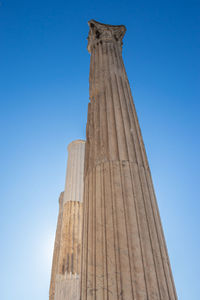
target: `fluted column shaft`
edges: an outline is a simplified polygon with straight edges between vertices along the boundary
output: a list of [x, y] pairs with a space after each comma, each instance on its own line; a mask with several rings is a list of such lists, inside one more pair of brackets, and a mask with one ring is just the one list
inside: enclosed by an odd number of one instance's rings
[[85, 141], [81, 140], [76, 140], [72, 142], [71, 142], [68, 147], [68, 159], [66, 177], [65, 187], [64, 200], [64, 204], [68, 201], [72, 201], [83, 202], [83, 177], [84, 167], [85, 145]]
[[[65, 190], [63, 194], [62, 213], [62, 218], [61, 223], [58, 219], [57, 231], [59, 231], [59, 236], [56, 232], [56, 241], [59, 239], [59, 250], [55, 246], [54, 254], [56, 262], [56, 267], [53, 273], [53, 280], [51, 280], [51, 287], [50, 292], [51, 296], [50, 300], [79, 300], [80, 296], [80, 278], [81, 256], [82, 226], [83, 184], [84, 161], [85, 149], [85, 141], [77, 140], [69, 144], [68, 149], [68, 158]], [[57, 245], [57, 242], [54, 243]]]
[[60, 195], [59, 200], [59, 212], [58, 216], [56, 233], [54, 247], [53, 258], [51, 274], [51, 278], [49, 294], [49, 300], [54, 300], [55, 292], [55, 288], [56, 276], [58, 272], [58, 264], [60, 248], [61, 229], [62, 227], [63, 208], [63, 199], [64, 193], [63, 191]]
[[85, 145], [85, 141], [80, 140], [76, 140], [69, 144], [68, 149], [68, 158], [66, 180], [64, 196], [63, 207], [63, 218], [61, 232], [61, 242], [58, 264], [58, 270], [59, 274], [65, 274], [65, 272], [73, 274], [80, 274], [80, 248], [82, 229], [82, 213], [83, 191], [83, 177], [84, 165]]
[[173, 300], [177, 299], [159, 214], [146, 154], [129, 84], [123, 63], [121, 51], [122, 39], [125, 32], [124, 26], [113, 26], [101, 24], [94, 21], [89, 21], [90, 28], [88, 49], [91, 53], [90, 76], [90, 101], [88, 109], [87, 134], [85, 161], [84, 196], [84, 216], [83, 239], [82, 273], [81, 300], [97, 299], [150, 300]]

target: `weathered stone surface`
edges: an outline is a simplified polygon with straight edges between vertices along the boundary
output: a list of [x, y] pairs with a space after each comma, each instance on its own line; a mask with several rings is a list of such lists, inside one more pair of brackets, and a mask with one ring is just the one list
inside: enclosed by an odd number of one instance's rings
[[68, 275], [66, 278], [66, 275], [57, 275], [56, 280], [55, 299], [56, 300], [74, 300], [79, 300], [80, 298], [80, 276], [78, 275]]
[[63, 191], [60, 195], [59, 200], [59, 211], [57, 225], [55, 240], [54, 247], [53, 259], [51, 275], [51, 280], [49, 294], [49, 298], [50, 300], [54, 300], [55, 288], [56, 275], [58, 271], [58, 264], [60, 249], [61, 228], [62, 226], [63, 207], [63, 199], [64, 193]]
[[49, 299], [52, 300], [78, 300], [80, 297], [80, 278], [81, 256], [82, 228], [83, 182], [84, 161], [85, 147], [85, 142], [81, 140], [75, 140], [68, 147], [68, 158], [65, 191], [61, 195], [59, 203], [60, 205], [57, 228], [55, 241], [54, 252], [51, 281]]
[[60, 247], [58, 263], [58, 274], [80, 274], [80, 260], [81, 250], [82, 228], [82, 203], [77, 201], [67, 201], [64, 205], [63, 210], [62, 225], [60, 241]]
[[101, 24], [93, 20], [89, 22], [90, 30], [88, 40], [88, 49], [91, 54], [90, 75], [90, 102], [88, 108], [87, 132], [84, 179], [84, 205], [83, 246], [81, 280], [81, 300], [88, 300], [92, 299], [101, 300], [105, 299], [114, 300], [176, 300], [177, 298], [158, 209], [151, 176], [137, 116], [122, 58], [121, 47], [125, 30], [125, 26], [114, 26]]

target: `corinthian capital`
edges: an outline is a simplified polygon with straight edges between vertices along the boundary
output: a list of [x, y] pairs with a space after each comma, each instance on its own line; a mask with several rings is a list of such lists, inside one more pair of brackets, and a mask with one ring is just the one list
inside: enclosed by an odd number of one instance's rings
[[98, 22], [94, 20], [90, 20], [88, 23], [88, 24], [90, 28], [88, 39], [88, 51], [91, 52], [92, 47], [100, 42], [104, 41], [105, 42], [114, 42], [118, 44], [121, 47], [123, 43], [122, 42], [124, 35], [126, 31], [126, 27], [123, 25], [116, 25], [118, 26], [113, 25], [103, 24]]

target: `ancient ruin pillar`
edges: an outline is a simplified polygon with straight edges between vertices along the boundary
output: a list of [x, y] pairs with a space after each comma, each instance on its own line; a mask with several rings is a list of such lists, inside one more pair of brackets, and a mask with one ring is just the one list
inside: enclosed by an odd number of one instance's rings
[[65, 190], [62, 199], [62, 205], [60, 209], [54, 249], [54, 255], [55, 259], [53, 259], [52, 274], [50, 290], [50, 300], [80, 300], [80, 278], [81, 256], [82, 225], [83, 186], [84, 159], [85, 151], [85, 141], [77, 140], [69, 144], [68, 149], [68, 158], [66, 179]]
[[88, 108], [87, 132], [84, 180], [84, 216], [82, 266], [81, 279], [81, 300], [116, 300], [120, 299], [127, 300], [173, 300], [177, 299], [166, 246], [149, 168], [142, 137], [122, 57], [122, 40], [126, 30], [124, 26], [114, 26], [102, 24], [92, 20], [88, 22], [90, 29], [88, 40], [88, 49], [91, 54], [90, 73], [90, 102]]
[[59, 212], [58, 216], [56, 233], [54, 247], [53, 258], [51, 274], [51, 278], [49, 294], [49, 300], [54, 300], [55, 290], [55, 283], [56, 277], [58, 270], [58, 263], [60, 248], [61, 229], [62, 225], [63, 207], [63, 199], [64, 193], [63, 191], [60, 195], [59, 200]]

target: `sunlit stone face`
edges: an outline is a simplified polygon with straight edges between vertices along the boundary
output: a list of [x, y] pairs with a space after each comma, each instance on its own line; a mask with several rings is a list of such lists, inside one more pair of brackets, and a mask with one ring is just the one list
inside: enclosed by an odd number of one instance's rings
[[59, 212], [54, 249], [50, 293], [49, 300], [62, 300], [66, 299], [73, 300], [79, 300], [80, 292], [80, 277], [81, 255], [82, 222], [83, 190], [84, 155], [85, 153], [85, 141], [81, 140], [76, 140], [69, 144], [68, 149], [68, 157], [65, 190], [60, 196], [59, 201]]

